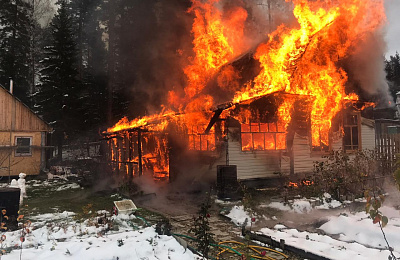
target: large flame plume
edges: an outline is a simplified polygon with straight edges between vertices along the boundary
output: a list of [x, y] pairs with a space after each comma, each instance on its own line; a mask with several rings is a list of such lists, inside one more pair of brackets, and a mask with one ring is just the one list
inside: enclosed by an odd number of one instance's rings
[[[333, 117], [339, 112], [345, 99], [358, 99], [354, 93], [345, 94], [346, 72], [338, 64], [340, 60], [350, 55], [352, 50], [362, 39], [365, 35], [381, 26], [384, 19], [383, 1], [362, 1], [358, 0], [338, 1], [317, 1], [295, 0], [294, 16], [298, 19], [299, 28], [291, 29], [282, 26], [269, 36], [269, 41], [259, 46], [255, 56], [261, 63], [262, 71], [246, 89], [237, 93], [235, 97], [236, 102], [280, 91], [294, 94], [309, 95], [315, 98], [311, 110], [312, 136], [314, 145], [320, 145], [321, 141], [327, 145], [329, 131]], [[290, 120], [291, 102], [285, 102], [278, 110], [282, 121], [288, 124]]]
[[[268, 35], [267, 41], [257, 46], [254, 58], [260, 62], [261, 71], [256, 77], [242, 86], [228, 89], [232, 92], [233, 100], [225, 100], [234, 104], [277, 92], [308, 96], [313, 100], [310, 104], [311, 118], [312, 145], [318, 146], [327, 143], [333, 117], [342, 109], [345, 102], [358, 99], [357, 95], [345, 90], [348, 78], [342, 62], [351, 55], [370, 33], [381, 29], [385, 21], [383, 0], [292, 0], [294, 17], [298, 20], [293, 29], [284, 24]], [[230, 85], [230, 78], [239, 79], [239, 72], [230, 66], [225, 66], [252, 47], [246, 37], [246, 24], [249, 14], [243, 7], [230, 8], [228, 13], [223, 11], [223, 0], [192, 0], [192, 7], [187, 11], [194, 16], [192, 31], [193, 37], [193, 55], [189, 60], [189, 65], [183, 68], [187, 82], [183, 92], [169, 91], [168, 102], [161, 113], [133, 120], [123, 119], [113, 127], [108, 129], [109, 133], [134, 128], [149, 128], [155, 131], [163, 131], [171, 120], [185, 125], [189, 132], [196, 128], [196, 133], [201, 133], [210, 120], [210, 112], [215, 108], [214, 97], [209, 93], [205, 94], [204, 90], [208, 83], [217, 76], [219, 85]], [[287, 128], [291, 120], [293, 101], [287, 98], [277, 109], [280, 124]]]

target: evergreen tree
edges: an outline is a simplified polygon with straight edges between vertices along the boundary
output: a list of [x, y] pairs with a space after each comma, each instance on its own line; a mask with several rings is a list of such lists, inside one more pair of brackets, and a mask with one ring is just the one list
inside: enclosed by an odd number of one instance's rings
[[396, 94], [400, 89], [400, 56], [398, 52], [393, 56], [390, 56], [389, 60], [385, 60], [385, 70], [387, 75], [386, 77], [388, 81], [389, 85], [389, 89], [395, 101], [396, 99]]
[[105, 123], [105, 119], [106, 85], [106, 71], [105, 62], [106, 54], [105, 45], [102, 39], [103, 31], [100, 27], [99, 18], [99, 13], [100, 0], [74, 0], [70, 2], [71, 11], [74, 22], [75, 41], [78, 49], [78, 67], [79, 76], [82, 86], [80, 93], [80, 98], [82, 102], [81, 113], [84, 121], [83, 130], [97, 130], [98, 126]]
[[[54, 13], [54, 9], [53, 5], [52, 0], [24, 0], [32, 3], [31, 17], [33, 21], [31, 29], [31, 82], [31, 86], [30, 95], [34, 94], [36, 91], [36, 87], [40, 74], [39, 74], [41, 66], [40, 61], [44, 58], [43, 53], [44, 48], [51, 37], [49, 33], [49, 25]], [[33, 95], [32, 97], [31, 103], [35, 103]]]
[[128, 93], [123, 93], [124, 89], [121, 83], [121, 63], [120, 59], [121, 55], [120, 46], [120, 36], [121, 36], [119, 28], [121, 24], [120, 22], [121, 12], [125, 7], [122, 3], [123, 0], [104, 0], [101, 5], [101, 10], [102, 10], [100, 18], [105, 27], [107, 35], [107, 46], [108, 46], [106, 62], [107, 78], [107, 85], [106, 89], [107, 95], [107, 103], [106, 112], [107, 124], [111, 125], [118, 121], [121, 117], [125, 115], [125, 111], [127, 111], [129, 99], [130, 98]]
[[28, 94], [32, 86], [32, 72], [31, 68], [32, 48], [31, 43], [32, 30], [31, 30], [33, 22], [31, 13], [32, 11], [32, 7], [30, 3], [22, 0], [1, 0], [0, 3], [0, 84], [6, 87], [9, 87], [10, 78], [12, 78], [15, 86], [14, 91], [16, 96], [25, 102], [28, 102]]
[[176, 50], [191, 50], [186, 44], [192, 42], [191, 31], [190, 14], [185, 11], [191, 6], [191, 0], [172, 0], [168, 1], [154, 0], [104, 0], [102, 5], [103, 15], [103, 24], [106, 25], [108, 52], [107, 64], [108, 74], [108, 124], [114, 123], [123, 116], [134, 117], [142, 116], [152, 111], [161, 110], [161, 105], [167, 95], [167, 91], [172, 86], [181, 86], [184, 76], [181, 70], [175, 69], [181, 67], [182, 56]]
[[37, 105], [39, 112], [46, 121], [50, 122], [55, 129], [55, 137], [57, 140], [59, 155], [59, 159], [61, 159], [62, 144], [65, 136], [73, 135], [80, 124], [80, 117], [78, 113], [80, 106], [78, 96], [79, 84], [77, 66], [77, 51], [73, 33], [73, 21], [67, 4], [67, 0], [61, 0], [57, 2], [59, 8], [50, 25], [50, 31], [51, 35], [50, 44], [45, 47], [45, 58], [41, 61], [42, 65], [40, 80], [38, 87], [39, 91], [36, 95]]

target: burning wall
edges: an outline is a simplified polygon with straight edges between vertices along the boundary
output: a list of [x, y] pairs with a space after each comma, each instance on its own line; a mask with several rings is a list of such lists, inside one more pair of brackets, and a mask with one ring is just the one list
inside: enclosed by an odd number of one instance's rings
[[135, 129], [137, 130], [127, 131], [113, 136], [109, 136], [108, 146], [109, 156], [113, 172], [120, 173], [130, 178], [136, 175], [139, 176], [144, 174], [153, 176], [155, 179], [162, 180], [168, 179], [169, 175], [169, 167], [168, 138], [166, 133], [157, 133]]
[[[368, 66], [353, 68], [349, 62], [354, 60], [363, 50], [371, 48], [370, 39], [377, 39], [385, 21], [383, 0], [340, 0], [322, 1], [292, 0], [295, 23], [282, 24], [273, 32], [265, 28], [269, 38], [258, 45], [254, 45], [254, 25], [256, 21], [250, 1], [192, 0], [192, 5], [188, 11], [193, 17], [192, 33], [193, 37], [193, 55], [188, 58], [186, 66], [182, 69], [186, 77], [186, 83], [183, 89], [172, 86], [162, 112], [130, 121], [123, 119], [113, 127], [108, 129], [109, 133], [129, 129], [137, 128], [163, 131], [167, 129], [170, 122], [184, 124], [192, 149], [213, 150], [216, 145], [211, 137], [202, 134], [209, 122], [212, 111], [216, 109], [216, 102], [226, 102], [230, 104], [223, 112], [222, 117], [233, 116], [239, 117], [243, 125], [243, 131], [250, 133], [241, 141], [251, 140], [253, 148], [274, 146], [274, 149], [285, 149], [287, 145], [287, 136], [296, 108], [292, 98], [283, 98], [276, 109], [275, 122], [256, 122], [250, 113], [236, 114], [238, 105], [246, 101], [274, 93], [284, 93], [309, 97], [311, 101], [305, 103], [310, 114], [311, 141], [313, 146], [327, 146], [329, 142], [329, 134], [334, 117], [343, 109], [345, 103], [358, 100], [363, 88], [370, 94], [379, 90], [360, 84], [366, 81], [353, 76], [369, 70]], [[272, 24], [273, 8], [268, 0], [268, 6], [265, 15]], [[253, 50], [244, 55], [249, 49]]]

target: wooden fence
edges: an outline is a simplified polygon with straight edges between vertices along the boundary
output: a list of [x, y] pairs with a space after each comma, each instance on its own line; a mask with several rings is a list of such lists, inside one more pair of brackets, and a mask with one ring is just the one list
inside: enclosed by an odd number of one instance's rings
[[400, 154], [400, 133], [397, 133], [393, 134], [381, 134], [376, 136], [376, 147], [378, 154], [378, 158], [380, 159], [382, 168], [385, 171], [393, 172], [394, 171], [396, 166], [396, 162], [399, 158]]

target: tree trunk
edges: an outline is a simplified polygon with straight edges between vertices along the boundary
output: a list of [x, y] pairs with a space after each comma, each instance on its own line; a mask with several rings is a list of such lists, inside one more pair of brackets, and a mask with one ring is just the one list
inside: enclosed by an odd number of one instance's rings
[[107, 100], [107, 121], [110, 126], [113, 122], [113, 93], [115, 86], [115, 68], [116, 70], [115, 61], [115, 18], [115, 0], [109, 0], [108, 6], [109, 14], [108, 35], [109, 33], [108, 48], [108, 82], [107, 91], [108, 95]]

